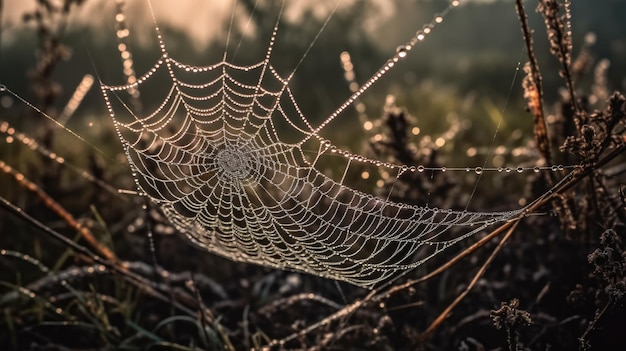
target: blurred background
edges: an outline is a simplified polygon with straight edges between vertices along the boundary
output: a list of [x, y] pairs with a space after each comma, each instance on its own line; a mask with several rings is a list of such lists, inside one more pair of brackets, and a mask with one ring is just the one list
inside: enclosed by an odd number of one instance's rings
[[[350, 95], [340, 62], [340, 52], [347, 51], [351, 54], [357, 83], [364, 81], [401, 45], [446, 5], [447, 1], [401, 0], [397, 1], [326, 1], [286, 1], [272, 62], [282, 73], [290, 73], [311, 43], [330, 13], [336, 8], [335, 13], [300, 67], [292, 86], [306, 115], [314, 121], [325, 117]], [[472, 92], [500, 107], [507, 98], [519, 103], [521, 84], [515, 84], [513, 94], [509, 91], [518, 62], [525, 59], [520, 31], [512, 0], [477, 1], [465, 1], [461, 10], [455, 11], [386, 78], [365, 97], [372, 115], [380, 112], [386, 94], [392, 93], [412, 111], [418, 103], [410, 96], [418, 90], [448, 90], [462, 98]], [[226, 42], [229, 38], [229, 57], [238, 63], [254, 63], [262, 59], [281, 2], [236, 1], [157, 1], [153, 3], [156, 18], [164, 33], [168, 49], [180, 61], [192, 64], [208, 64], [221, 60]], [[53, 108], [60, 111], [68, 101], [85, 74], [99, 76], [107, 84], [123, 83], [124, 79], [117, 38], [116, 1], [82, 0], [74, 1], [68, 14], [47, 15], [41, 11], [48, 28], [67, 49], [50, 74], [50, 78], [61, 86]], [[37, 22], [37, 2], [4, 0], [2, 4], [1, 81], [30, 102], [38, 102], [32, 91], [30, 71], [35, 67], [42, 50], [42, 31]], [[591, 0], [581, 0], [572, 5], [574, 52], [579, 51], [588, 32], [596, 35], [592, 51], [594, 59], [610, 59], [610, 84], [617, 89], [622, 89], [626, 58], [626, 40], [622, 20], [626, 10], [626, 4], [617, 0], [604, 1], [600, 4]], [[156, 61], [158, 53], [152, 17], [146, 1], [127, 1], [124, 6], [124, 22], [129, 32], [123, 38], [132, 54], [135, 72], [140, 75]], [[540, 62], [547, 72], [558, 68], [558, 62], [549, 56], [541, 17], [533, 12], [535, 4], [528, 2], [531, 27], [536, 28], [535, 39]], [[87, 95], [76, 115], [83, 120], [103, 112], [99, 90], [94, 88]], [[559, 77], [544, 78], [548, 99], [554, 98]], [[427, 117], [419, 122], [429, 124]]]
[[[412, 117], [411, 141], [420, 147], [426, 146], [440, 149], [448, 166], [475, 166], [483, 164], [485, 155], [501, 144], [509, 155], [517, 147], [526, 147], [533, 120], [525, 111], [519, 71], [526, 58], [513, 1], [476, 1], [463, 1], [462, 8], [451, 12], [439, 26], [402, 61], [361, 98], [362, 104], [346, 110], [322, 135], [355, 153], [363, 153], [363, 143], [379, 134], [382, 114], [388, 95], [393, 96], [393, 104], [405, 108]], [[123, 159], [119, 143], [101, 133], [111, 131], [112, 123], [106, 115], [97, 79], [111, 85], [121, 84], [146, 72], [160, 56], [150, 9], [146, 1], [59, 0], [55, 1], [3, 1], [2, 6], [2, 33], [0, 45], [0, 81], [16, 93], [63, 123], [94, 144], [105, 137], [109, 159]], [[396, 1], [285, 1], [272, 63], [283, 76], [289, 75], [307, 52], [290, 85], [300, 107], [309, 120], [316, 126], [352, 94], [340, 54], [349, 53], [352, 83], [362, 84], [419, 29], [447, 6], [447, 1], [400, 0]], [[245, 0], [241, 1], [156, 1], [152, 5], [170, 54], [182, 62], [199, 66], [221, 61], [226, 51], [229, 62], [245, 65], [259, 62], [263, 57], [282, 2]], [[594, 68], [601, 64], [609, 90], [624, 88], [626, 64], [626, 38], [622, 21], [626, 6], [623, 2], [610, 0], [599, 5], [591, 0], [583, 0], [571, 5], [574, 57], [584, 51], [588, 65], [587, 74], [578, 78], [580, 86], [592, 86], [594, 78]], [[527, 3], [531, 28], [535, 28], [535, 49], [544, 72], [560, 70], [559, 62], [550, 55], [541, 16], [533, 11], [535, 4]], [[159, 82], [140, 86], [136, 101], [147, 111], [159, 105]], [[33, 110], [5, 95], [0, 103], [14, 115], [28, 115], [34, 123], [42, 119]], [[561, 77], [546, 74], [543, 80], [546, 101], [555, 101], [560, 95]], [[15, 127], [32, 126], [26, 119], [11, 119]], [[488, 160], [488, 166], [503, 166], [509, 159]], [[499, 124], [494, 147], [484, 142], [493, 138]], [[446, 134], [451, 128], [466, 132]], [[333, 131], [344, 131], [338, 139]], [[69, 152], [81, 152], [82, 148], [75, 148]]]
[[[136, 271], [159, 282], [152, 270], [152, 254], [164, 269], [201, 275], [203, 301], [222, 318], [212, 326], [218, 344], [233, 340], [236, 350], [266, 343], [267, 334], [285, 336], [335, 311], [327, 305], [302, 316], [298, 301], [282, 310], [271, 303], [306, 291], [346, 304], [363, 295], [362, 289], [313, 277], [230, 262], [195, 248], [173, 230], [157, 209], [136, 196], [118, 193], [118, 189], [134, 191], [135, 185], [97, 82], [114, 85], [132, 81], [150, 69], [160, 56], [152, 15], [147, 1], [67, 0], [0, 0], [0, 82], [17, 95], [0, 94], [0, 194], [50, 228], [93, 248], [45, 201], [14, 179], [29, 179], [82, 225], [91, 228], [98, 242], [124, 261], [136, 264]], [[523, 98], [521, 68], [527, 59], [513, 0], [467, 1], [450, 13], [409, 55], [321, 133], [342, 148], [378, 159], [439, 167], [516, 166], [532, 167], [540, 158], [534, 147], [533, 119]], [[68, 310], [69, 317], [49, 316], [44, 301], [12, 300], [11, 293], [26, 285], [48, 300], [66, 291], [54, 277], [89, 264], [81, 255], [40, 234], [31, 223], [0, 209], [0, 249], [21, 254], [19, 261], [0, 251], [0, 304], [6, 315], [0, 326], [0, 343], [7, 341], [17, 350], [36, 338], [41, 346], [76, 330], [34, 328], [44, 320], [78, 320], [95, 327], [75, 326], [81, 331], [94, 330], [75, 340], [74, 347], [114, 346], [121, 339], [137, 347], [163, 339], [188, 345], [177, 326], [164, 331], [154, 326], [174, 314], [172, 306], [152, 297], [142, 302], [143, 292], [121, 279], [100, 280], [90, 272], [77, 273], [69, 299], [59, 304]], [[320, 123], [351, 95], [350, 83], [363, 84], [402, 45], [449, 3], [441, 0], [285, 0], [271, 62], [284, 77], [298, 67], [290, 87], [302, 111], [313, 125]], [[464, 304], [436, 342], [458, 349], [476, 339], [491, 347], [505, 346], [506, 338], [489, 340], [493, 332], [488, 309], [515, 296], [545, 320], [525, 335], [539, 346], [560, 345], [574, 348], [595, 310], [592, 289], [586, 290], [588, 304], [575, 312], [564, 312], [566, 296], [588, 277], [587, 254], [599, 243], [596, 237], [560, 234], [558, 220], [542, 215], [541, 227], [530, 218], [518, 239], [478, 290]], [[169, 54], [185, 64], [207, 65], [226, 60], [248, 66], [263, 60], [282, 2], [246, 0], [231, 1], [153, 0], [152, 5]], [[395, 174], [350, 173], [350, 185], [381, 195], [395, 200], [441, 207], [485, 210], [516, 209], [544, 190], [538, 176], [495, 173], [483, 175], [474, 194], [478, 175], [459, 172], [408, 178], [391, 186]], [[576, 87], [590, 92], [589, 108], [604, 108], [610, 91], [626, 89], [626, 2], [618, 0], [576, 0], [571, 4], [574, 57], [582, 57], [584, 66]], [[468, 282], [469, 267], [480, 264], [485, 256], [474, 256], [465, 268], [388, 301], [389, 311], [376, 307], [355, 318], [372, 329], [345, 339], [345, 346], [369, 339], [377, 349], [411, 349], [426, 325]], [[530, 27], [534, 29], [535, 49], [542, 72], [547, 112], [560, 110], [564, 94], [560, 63], [550, 53], [542, 17], [533, 11], [537, 2], [526, 1]], [[156, 97], [164, 84], [154, 80], [135, 91], [136, 110], [149, 111], [161, 103]], [[92, 312], [87, 294], [95, 290], [110, 294], [112, 310]], [[329, 159], [322, 172], [341, 177], [342, 164]], [[25, 100], [77, 134], [82, 140], [46, 119]], [[32, 256], [52, 269], [47, 274], [25, 261]], [[311, 344], [320, 343], [330, 326], [308, 339]], [[615, 316], [603, 337], [622, 325]], [[406, 309], [403, 304], [423, 304], [424, 308]], [[154, 251], [147, 237], [150, 232], [154, 234]], [[424, 275], [426, 267], [406, 277]], [[185, 285], [185, 279], [171, 284]]]

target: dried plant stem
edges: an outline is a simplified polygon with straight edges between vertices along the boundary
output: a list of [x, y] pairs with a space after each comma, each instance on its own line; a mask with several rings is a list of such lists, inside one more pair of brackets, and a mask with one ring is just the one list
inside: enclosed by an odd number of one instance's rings
[[518, 222], [517, 220], [506, 223], [495, 229], [475, 243], [458, 254], [448, 261], [429, 273], [417, 279], [410, 280], [400, 285], [394, 286], [383, 294], [377, 296], [378, 299], [383, 296], [388, 296], [428, 280], [450, 268], [461, 260], [466, 257], [485, 244]]
[[601, 310], [596, 310], [596, 313], [593, 319], [588, 325], [586, 329], [579, 339], [579, 340], [581, 344], [581, 350], [585, 349], [585, 345], [586, 339], [588, 335], [595, 327], [597, 323], [607, 310], [612, 303], [612, 299], [609, 299]]
[[538, 60], [535, 55], [533, 47], [532, 32], [529, 27], [527, 15], [523, 4], [523, 0], [516, 0], [516, 10], [521, 26], [524, 41], [529, 60], [528, 65], [524, 68], [529, 70], [524, 81], [524, 95], [528, 102], [528, 106], [534, 117], [534, 134], [538, 149], [548, 164], [552, 163], [550, 148], [549, 138], [545, 121], [545, 117], [543, 103], [542, 77], [539, 68]]
[[574, 122], [576, 126], [576, 130], [580, 130], [583, 112], [576, 98], [572, 71], [571, 70], [571, 45], [570, 2], [566, 0], [564, 4], [565, 12], [565, 23], [559, 15], [559, 3], [555, 0], [539, 0], [538, 11], [542, 14], [548, 35], [552, 52], [560, 62], [562, 66], [561, 74], [565, 81], [568, 91], [574, 112]]
[[519, 221], [515, 221], [513, 225], [508, 230], [505, 235], [482, 265], [464, 291], [460, 293], [450, 305], [445, 309], [440, 314], [421, 335], [420, 339], [425, 340], [429, 339], [433, 332], [439, 327], [452, 311], [465, 297], [471, 290], [483, 275], [488, 267], [500, 251], [511, 236], [519, 223]]
[[45, 191], [25, 177], [24, 175], [2, 161], [0, 161], [0, 170], [12, 176], [20, 186], [34, 193], [37, 197], [43, 201], [44, 205], [54, 212], [66, 222], [71, 227], [81, 234], [81, 236], [104, 257], [109, 260], [114, 261], [118, 260], [115, 254], [107, 247], [98, 241], [90, 229], [81, 224], [66, 210], [61, 205], [48, 195]]

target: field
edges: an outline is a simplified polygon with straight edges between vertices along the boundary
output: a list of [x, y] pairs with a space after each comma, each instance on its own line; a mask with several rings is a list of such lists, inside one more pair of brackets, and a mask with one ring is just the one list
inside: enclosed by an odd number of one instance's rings
[[618, 2], [523, 1], [309, 2], [190, 2], [180, 6], [157, 1], [39, 0], [30, 7], [15, 1], [2, 2], [0, 60], [0, 344], [11, 350], [569, 350], [618, 350], [626, 341], [626, 223], [626, 98], [620, 93], [626, 81], [625, 6]]

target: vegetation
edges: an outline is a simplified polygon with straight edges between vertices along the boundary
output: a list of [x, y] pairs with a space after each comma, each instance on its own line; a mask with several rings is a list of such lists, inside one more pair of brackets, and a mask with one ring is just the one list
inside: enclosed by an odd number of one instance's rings
[[[117, 192], [134, 186], [112, 128], [104, 124], [76, 123], [76, 138], [41, 116], [62, 117], [56, 104], [61, 91], [73, 89], [60, 83], [59, 64], [73, 52], [63, 43], [64, 27], [72, 10], [85, 1], [66, 0], [62, 3], [40, 0], [36, 11], [23, 17], [38, 29], [37, 59], [28, 77], [38, 112], [19, 104], [0, 111], [0, 203], [0, 344], [11, 350], [242, 350], [246, 349], [377, 350], [451, 349], [476, 350], [618, 349], [626, 342], [624, 298], [626, 291], [626, 156], [626, 98], [609, 87], [620, 79], [609, 75], [607, 60], [594, 60], [593, 36], [584, 41], [571, 35], [569, 1], [539, 0], [537, 11], [544, 23], [536, 22], [520, 0], [505, 5], [516, 8], [527, 57], [519, 99], [512, 98], [506, 111], [511, 120], [499, 128], [493, 143], [504, 147], [493, 165], [554, 166], [554, 171], [484, 174], [476, 189], [465, 178], [465, 172], [409, 173], [374, 190], [399, 201], [461, 209], [469, 202], [474, 209], [491, 210], [518, 208], [539, 198], [528, 218], [504, 225], [451, 255], [411, 272], [387, 289], [370, 291], [315, 277], [232, 262], [196, 249], [167, 222], [157, 208], [140, 197]], [[494, 101], [475, 101], [468, 86], [491, 83], [491, 77], [477, 65], [471, 78], [451, 89], [449, 80], [415, 82], [406, 77], [396, 77], [395, 98], [385, 100], [386, 90], [364, 99], [369, 111], [383, 111], [367, 138], [350, 147], [381, 160], [440, 167], [456, 162], [477, 163], [471, 150], [483, 145], [496, 133], [497, 106], [509, 97], [494, 95]], [[309, 111], [335, 106], [330, 93], [315, 85], [297, 85], [300, 96], [310, 87]], [[385, 57], [366, 36], [350, 42], [352, 56]], [[345, 84], [338, 56], [319, 62], [340, 85]], [[332, 33], [352, 26], [367, 14], [367, 8], [361, 14], [342, 14]], [[453, 129], [465, 120], [494, 128]], [[316, 73], [305, 69], [299, 81], [315, 81]], [[303, 40], [287, 37], [284, 51]], [[87, 109], [78, 111], [87, 121], [97, 121]], [[581, 165], [571, 173], [558, 165]], [[343, 50], [341, 44], [329, 41], [321, 44]], [[260, 18], [275, 8], [258, 8]], [[426, 116], [449, 116], [431, 123]], [[545, 27], [547, 40], [540, 39], [540, 26]], [[259, 23], [261, 33], [272, 26]], [[279, 64], [294, 67], [289, 58]], [[423, 133], [409, 133], [417, 125]], [[251, 12], [253, 1], [243, 1]], [[539, 53], [546, 48], [552, 58]]]

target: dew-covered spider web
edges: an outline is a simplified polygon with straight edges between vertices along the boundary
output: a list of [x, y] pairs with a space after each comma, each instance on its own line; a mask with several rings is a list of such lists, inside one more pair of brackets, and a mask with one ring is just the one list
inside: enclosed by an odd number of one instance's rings
[[[410, 51], [440, 22], [442, 17], [438, 16], [408, 42], [344, 103], [320, 123], [314, 124], [300, 109], [289, 85], [295, 72], [282, 76], [272, 64], [272, 48], [278, 31], [276, 27], [269, 41], [266, 56], [256, 64], [242, 66], [231, 63], [225, 54], [221, 62], [206, 66], [186, 65], [169, 54], [166, 42], [156, 27], [161, 54], [155, 65], [133, 83], [120, 86], [101, 84], [106, 103], [128, 158], [139, 192], [160, 208], [175, 227], [202, 248], [232, 260], [303, 272], [371, 288], [422, 264], [448, 248], [478, 233], [491, 225], [511, 220], [520, 215], [522, 210], [499, 212], [456, 211], [394, 202], [354, 188], [344, 182], [344, 177], [331, 177], [323, 172], [318, 164], [327, 154], [345, 158], [344, 176], [352, 166], [385, 167], [391, 174], [418, 171], [421, 166], [391, 164], [339, 149], [334, 142], [321, 136], [320, 132], [326, 127]], [[137, 111], [120, 97], [127, 92], [154, 84], [157, 76], [169, 83], [159, 87], [163, 98], [158, 108], [148, 112]], [[452, 1], [446, 12], [460, 4]]]

